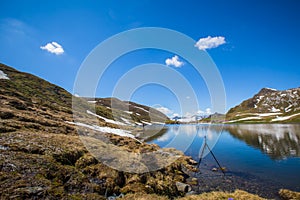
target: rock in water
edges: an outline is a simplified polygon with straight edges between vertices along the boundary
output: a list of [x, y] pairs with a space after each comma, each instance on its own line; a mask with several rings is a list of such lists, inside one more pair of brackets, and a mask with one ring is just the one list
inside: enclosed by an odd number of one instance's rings
[[191, 191], [191, 189], [192, 189], [190, 185], [180, 182], [176, 182], [176, 186], [178, 191], [186, 193]]

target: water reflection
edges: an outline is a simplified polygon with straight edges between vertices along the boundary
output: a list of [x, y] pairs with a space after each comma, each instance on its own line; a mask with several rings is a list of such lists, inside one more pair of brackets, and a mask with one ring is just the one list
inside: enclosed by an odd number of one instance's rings
[[[161, 148], [166, 148], [170, 147], [175, 148], [184, 152], [189, 151], [193, 151], [189, 153], [193, 155], [200, 157], [194, 154], [199, 152], [203, 146], [203, 139], [205, 135], [207, 139], [207, 144], [212, 148], [216, 143], [220, 135], [222, 130], [222, 126], [218, 125], [217, 126], [207, 125], [169, 125], [167, 132], [160, 132], [153, 136], [146, 139], [145, 141], [149, 143], [153, 143], [158, 144]], [[210, 152], [206, 151], [204, 153], [204, 157]]]
[[144, 140], [142, 141], [148, 142], [154, 140], [163, 136], [164, 136], [166, 132], [167, 134], [168, 128], [167, 126], [159, 125], [154, 125], [150, 126], [145, 126], [141, 132], [137, 135], [139, 139]]
[[[300, 124], [273, 124], [223, 125], [172, 125], [168, 126], [168, 130], [164, 133], [155, 136], [148, 140], [149, 143], [155, 143], [162, 147], [173, 147], [184, 152], [187, 156], [192, 156], [194, 160], [199, 160], [199, 155], [203, 147], [203, 138], [207, 135], [207, 143], [221, 164], [226, 167], [229, 171], [235, 174], [240, 174], [246, 178], [250, 175], [258, 178], [259, 181], [263, 180], [270, 181], [280, 188], [288, 188], [294, 190], [300, 190], [299, 182], [300, 178], [299, 168], [300, 164]], [[206, 148], [204, 157], [207, 156], [203, 161], [206, 165], [202, 165], [202, 170], [207, 166], [206, 170], [210, 172], [212, 167], [216, 166], [216, 162], [212, 158]]]
[[155, 130], [147, 129], [144, 134], [148, 137], [145, 141], [149, 143], [155, 143], [162, 147], [173, 147], [184, 152], [188, 149], [189, 146], [193, 146], [193, 154], [201, 148], [204, 136], [207, 136], [207, 142], [210, 147], [214, 147], [222, 131], [223, 130], [227, 131], [231, 136], [245, 142], [248, 145], [260, 149], [263, 153], [268, 155], [271, 159], [276, 160], [283, 159], [287, 157], [300, 157], [300, 124], [236, 124], [232, 125], [172, 125], [164, 128], [159, 131]]
[[238, 125], [227, 125], [223, 128], [228, 131], [232, 136], [246, 142], [247, 144], [255, 147], [260, 149], [272, 159], [282, 159], [288, 157], [300, 157], [300, 124], [242, 124]]

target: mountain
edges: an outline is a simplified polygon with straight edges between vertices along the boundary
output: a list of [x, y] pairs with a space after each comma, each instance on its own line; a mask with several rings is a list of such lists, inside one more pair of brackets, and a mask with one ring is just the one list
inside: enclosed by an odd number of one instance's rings
[[[47, 131], [56, 132], [60, 129], [73, 132], [71, 127], [64, 121], [73, 121], [72, 116], [72, 99], [72, 95], [62, 88], [57, 86], [37, 77], [27, 73], [23, 73], [0, 63], [0, 92], [1, 110], [0, 118], [8, 120], [5, 123], [0, 123], [0, 132], [10, 130], [23, 129], [24, 127], [28, 127], [39, 130], [47, 127]], [[108, 121], [105, 125], [113, 125], [114, 117], [119, 119], [120, 121], [119, 125], [123, 123], [125, 125], [142, 125], [142, 123], [149, 124], [153, 121], [159, 123], [164, 123], [164, 121], [168, 119], [164, 114], [150, 107], [130, 102], [124, 102], [115, 98], [97, 98], [95, 108], [93, 108], [92, 101], [88, 101], [89, 105], [84, 103], [86, 110], [83, 112], [90, 110], [95, 110], [95, 113], [103, 118], [98, 121]], [[117, 105], [112, 110], [111, 105]], [[13, 119], [11, 124], [8, 119]], [[117, 114], [113, 116], [113, 110]], [[129, 110], [126, 116], [126, 109]]]
[[224, 122], [225, 116], [226, 115], [222, 114], [215, 112], [217, 113], [215, 113], [203, 118], [203, 119], [200, 120], [200, 123], [220, 123]]
[[226, 115], [226, 121], [230, 123], [236, 123], [234, 122], [243, 123], [253, 122], [258, 123], [285, 123], [300, 122], [300, 88], [295, 88], [281, 91], [269, 88], [263, 88], [256, 94], [251, 98], [244, 101], [240, 104], [230, 109]]
[[[144, 129], [140, 126], [134, 126], [138, 123], [160, 122], [166, 116], [152, 108], [131, 102], [126, 102], [110, 98], [92, 100], [87, 98], [75, 97], [62, 88], [30, 74], [21, 72], [3, 64], [0, 64], [0, 174], [0, 199], [103, 199], [114, 194], [140, 192], [174, 196], [182, 195], [186, 192], [178, 190], [176, 182], [186, 183], [188, 179], [187, 169], [196, 170], [190, 163], [195, 162], [177, 150], [171, 149], [160, 149], [156, 144], [147, 144], [139, 141], [136, 133]], [[134, 173], [145, 169], [143, 167], [148, 158], [152, 164], [143, 175]], [[110, 102], [115, 102], [111, 105], [129, 106], [129, 110], [123, 110], [116, 106], [110, 106]], [[165, 163], [169, 161], [174, 156], [177, 160], [165, 167]], [[156, 152], [147, 157], [141, 155], [152, 152]], [[129, 159], [134, 159], [134, 165], [130, 165]], [[127, 170], [117, 170], [119, 166], [123, 167]], [[72, 102], [77, 103], [77, 107], [72, 106]], [[150, 167], [156, 167], [152, 171]]]
[[[87, 98], [87, 101], [96, 105], [96, 107], [100, 107], [103, 109], [96, 109], [97, 114], [104, 115], [109, 118], [111, 119], [115, 118], [119, 118], [119, 121], [130, 125], [140, 125], [144, 124], [149, 125], [152, 123], [157, 124], [161, 124], [165, 122], [168, 118], [166, 115], [155, 109], [147, 106], [128, 101], [122, 101], [116, 98], [94, 98], [96, 99]], [[104, 113], [103, 110], [107, 110]], [[115, 114], [115, 116], [111, 115]]]

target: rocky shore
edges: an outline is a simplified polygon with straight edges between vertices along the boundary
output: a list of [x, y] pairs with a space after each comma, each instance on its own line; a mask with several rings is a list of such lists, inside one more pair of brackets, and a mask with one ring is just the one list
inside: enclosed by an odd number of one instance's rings
[[[194, 178], [197, 173], [195, 166], [196, 163], [192, 159], [173, 149], [171, 152], [181, 154], [177, 161], [166, 167], [156, 171], [140, 174], [122, 172], [111, 168], [100, 162], [91, 155], [85, 148], [77, 135], [50, 134], [37, 132], [35, 133], [25, 131], [19, 132], [1, 133], [0, 166], [1, 199], [103, 199], [125, 195], [124, 199], [156, 199], [157, 195], [161, 199], [170, 199], [182, 197], [188, 194], [192, 194], [191, 189], [198, 193], [208, 192], [199, 196], [195, 195], [185, 197], [182, 199], [220, 199], [220, 194], [223, 199], [231, 197], [245, 196], [248, 198], [237, 198], [240, 199], [262, 199], [264, 198], [241, 191], [234, 193], [222, 193], [210, 192], [213, 190], [220, 190], [233, 191], [239, 182], [236, 177], [228, 175], [225, 179], [214, 172], [202, 171], [202, 175]], [[120, 136], [110, 135], [110, 139], [116, 144], [119, 144], [129, 150], [140, 151], [156, 151], [160, 148], [155, 145], [150, 145], [143, 143], [138, 143], [130, 138], [121, 138]], [[291, 196], [300, 195], [283, 189], [277, 198], [286, 199], [292, 199]], [[219, 181], [219, 185], [216, 189], [212, 186]], [[245, 189], [253, 184], [249, 183], [249, 185], [244, 187]], [[266, 187], [266, 192], [270, 187]], [[261, 195], [266, 197], [266, 193]], [[227, 188], [223, 186], [227, 184]], [[255, 193], [255, 190], [250, 191]]]

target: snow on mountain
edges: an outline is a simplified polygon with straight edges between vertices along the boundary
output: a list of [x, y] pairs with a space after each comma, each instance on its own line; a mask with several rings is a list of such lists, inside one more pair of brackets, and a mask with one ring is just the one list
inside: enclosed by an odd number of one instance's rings
[[8, 78], [7, 74], [5, 74], [1, 69], [0, 72], [0, 79], [5, 79], [9, 80], [9, 76]]
[[300, 116], [296, 113], [300, 113], [300, 88], [289, 89], [281, 91], [269, 88], [263, 88], [255, 95], [251, 98], [244, 101], [237, 106], [229, 110], [227, 114], [227, 121], [230, 122], [250, 121], [261, 122], [295, 122], [300, 121]]

